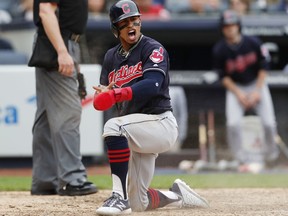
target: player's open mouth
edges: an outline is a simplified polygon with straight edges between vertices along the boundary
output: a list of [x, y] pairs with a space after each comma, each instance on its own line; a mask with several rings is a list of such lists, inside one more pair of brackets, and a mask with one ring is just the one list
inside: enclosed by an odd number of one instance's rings
[[128, 33], [129, 39], [131, 40], [135, 40], [136, 35], [136, 31], [134, 30], [130, 30]]

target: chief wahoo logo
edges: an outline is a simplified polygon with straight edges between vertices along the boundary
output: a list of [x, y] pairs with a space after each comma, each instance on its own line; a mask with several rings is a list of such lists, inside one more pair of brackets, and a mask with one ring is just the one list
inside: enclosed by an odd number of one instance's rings
[[155, 63], [159, 63], [163, 61], [164, 57], [163, 54], [164, 50], [163, 47], [161, 47], [158, 49], [153, 50], [152, 54], [150, 55], [150, 59]]

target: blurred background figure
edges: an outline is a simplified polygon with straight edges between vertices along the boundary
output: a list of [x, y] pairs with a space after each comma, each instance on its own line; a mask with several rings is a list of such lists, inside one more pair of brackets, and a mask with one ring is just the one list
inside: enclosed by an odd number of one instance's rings
[[175, 0], [165, 0], [165, 1], [164, 5], [167, 10], [173, 14], [174, 14], [178, 15], [177, 14], [185, 12], [189, 7], [189, 3], [188, 1], [190, 0], [181, 0], [183, 1]]
[[281, 12], [288, 13], [288, 0], [280, 0], [279, 7], [279, 12]]
[[164, 5], [166, 0], [153, 0], [153, 3], [156, 4]]
[[173, 13], [183, 13], [187, 14], [188, 13], [203, 14], [207, 14], [222, 11], [225, 4], [220, 0], [185, 0], [181, 1], [173, 0], [166, 0], [165, 6], [167, 9]]
[[33, 21], [33, 0], [18, 0], [18, 3], [13, 6], [11, 12], [14, 22], [16, 20]]
[[21, 0], [22, 17], [26, 20], [28, 21], [32, 21], [33, 19], [33, 0]]
[[14, 2], [13, 0], [0, 0], [0, 24], [4, 24], [9, 23], [12, 21], [11, 11], [10, 13], [12, 6], [13, 8]]
[[5, 10], [0, 9], [0, 24], [6, 24], [11, 22], [12, 20], [12, 18], [10, 14]]
[[170, 19], [170, 13], [163, 5], [154, 3], [153, 0], [135, 0], [133, 1], [137, 4], [142, 15], [141, 18], [142, 20], [155, 19], [165, 20]]
[[88, 0], [89, 16], [92, 18], [99, 18], [104, 15], [107, 15], [107, 1], [105, 0]]
[[[0, 0], [0, 23], [4, 23], [9, 23], [13, 21], [23, 21], [21, 20], [28, 21], [32, 21], [33, 19], [33, 11], [32, 13], [33, 7], [33, 0]], [[3, 16], [5, 20], [4, 22], [3, 21]]]
[[[262, 42], [256, 37], [244, 35], [240, 32], [241, 26], [241, 18], [235, 11], [229, 10], [221, 14], [220, 23], [220, 27], [224, 37], [216, 43], [213, 49], [213, 69], [218, 72], [222, 84], [226, 90], [225, 109], [227, 133], [227, 142], [235, 159], [239, 161], [243, 167], [252, 162], [256, 162], [263, 166], [267, 163], [275, 162], [279, 155], [279, 149], [275, 141], [277, 134], [277, 126], [273, 103], [266, 79], [267, 75], [267, 57], [263, 55], [262, 46]], [[258, 116], [256, 125], [262, 126], [264, 135], [263, 143], [259, 138], [248, 141], [248, 146], [245, 140], [248, 136], [245, 132], [245, 126], [249, 126], [252, 124], [243, 124], [244, 117], [251, 113]], [[250, 146], [259, 146], [257, 153], [251, 150]], [[250, 132], [252, 129], [246, 131]]]
[[250, 4], [251, 0], [229, 0], [229, 9], [236, 11], [240, 16], [248, 14], [250, 11]]
[[198, 13], [207, 13], [220, 12], [222, 9], [222, 4], [221, 0], [189, 0], [190, 6], [190, 8], [191, 12]]
[[251, 9], [256, 12], [261, 13], [261, 12], [268, 13], [274, 13], [276, 14], [284, 10], [283, 4], [284, 2], [284, 5], [286, 0], [254, 0], [251, 4]]
[[170, 152], [178, 152], [181, 150], [183, 143], [185, 140], [187, 136], [188, 122], [188, 113], [187, 100], [184, 89], [182, 86], [169, 86], [169, 91], [171, 99], [171, 103], [173, 111], [173, 113], [176, 119], [178, 126], [179, 135], [176, 143], [170, 150]]
[[[14, 47], [12, 43], [13, 42], [10, 42], [8, 38], [1, 37], [1, 34], [0, 36], [0, 64], [2, 65], [13, 64], [27, 64], [28, 59], [26, 55], [23, 53], [18, 52]], [[19, 0], [0, 0], [0, 24], [8, 24], [14, 21], [13, 12], [17, 6], [18, 7]]]
[[[96, 37], [98, 38], [93, 37], [92, 36], [88, 44], [86, 40], [82, 40], [80, 44], [82, 49], [82, 55], [83, 53], [82, 61], [91, 64], [101, 64], [105, 53], [109, 47], [110, 43], [111, 43], [111, 39], [105, 35], [100, 34]], [[89, 19], [94, 20], [99, 20], [108, 18], [108, 8], [117, 0], [88, 0], [88, 13]], [[90, 50], [89, 47], [94, 47]]]

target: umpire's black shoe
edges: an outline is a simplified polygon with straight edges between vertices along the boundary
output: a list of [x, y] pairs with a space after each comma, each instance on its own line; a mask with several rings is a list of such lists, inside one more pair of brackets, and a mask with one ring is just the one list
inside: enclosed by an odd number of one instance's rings
[[36, 190], [38, 191], [34, 190], [31, 190], [31, 195], [54, 195], [58, 194], [56, 190], [57, 189], [49, 189], [45, 190]]
[[92, 183], [87, 181], [80, 185], [74, 185], [68, 184], [62, 188], [58, 191], [58, 194], [62, 196], [76, 196], [87, 195], [95, 193], [99, 192], [98, 191], [97, 187]]

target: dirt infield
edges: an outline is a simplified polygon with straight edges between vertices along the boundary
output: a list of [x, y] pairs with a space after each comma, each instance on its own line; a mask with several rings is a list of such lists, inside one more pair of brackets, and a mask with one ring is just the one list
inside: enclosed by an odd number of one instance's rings
[[[200, 189], [196, 191], [207, 199], [210, 204], [210, 208], [206, 209], [179, 209], [165, 208], [154, 211], [138, 213], [132, 213], [133, 216], [143, 216], [141, 215], [158, 216], [186, 216], [190, 215], [197, 216], [238, 216], [242, 215], [249, 216], [288, 216], [288, 189], [283, 189], [279, 188], [277, 189]], [[104, 190], [92, 195], [77, 197], [64, 197], [56, 195], [50, 196], [32, 196], [27, 192], [0, 192], [0, 216], [38, 216], [42, 215], [49, 216], [77, 216], [81, 215], [86, 216], [96, 216], [95, 209], [101, 205], [104, 199], [108, 197], [111, 191]]]
[[[159, 209], [154, 211], [138, 213], [132, 213], [131, 216], [140, 216], [144, 215], [155, 216], [191, 216], [253, 216], [288, 216], [288, 188], [252, 189], [246, 188], [244, 189], [196, 189], [197, 192], [208, 200], [210, 204], [210, 209], [175, 209], [167, 208]], [[70, 197], [54, 195], [52, 196], [31, 196], [29, 192], [0, 192], [0, 216], [83, 216], [96, 216], [95, 209], [100, 206], [106, 198], [110, 195], [111, 191], [105, 190], [101, 190], [96, 194], [77, 197]], [[31, 176], [31, 168], [23, 169], [0, 169], [0, 175], [17, 176]], [[88, 175], [110, 174], [109, 166], [93, 166], [87, 168]]]

